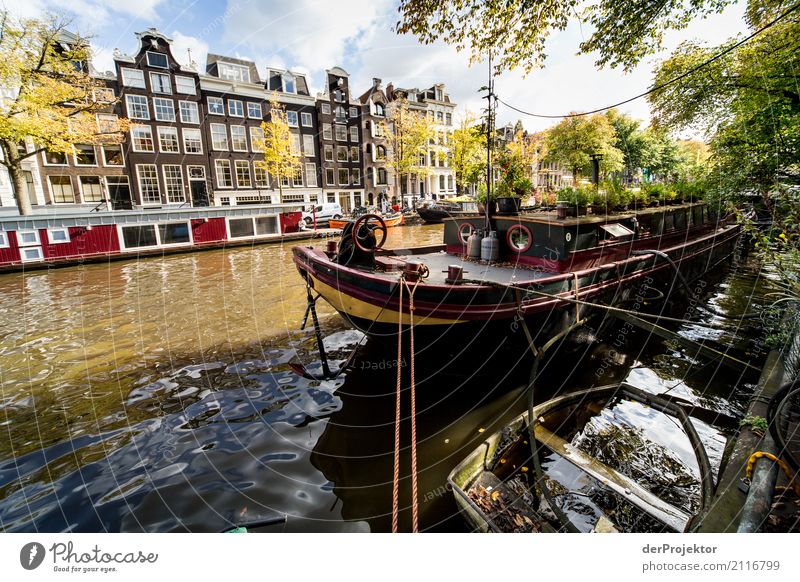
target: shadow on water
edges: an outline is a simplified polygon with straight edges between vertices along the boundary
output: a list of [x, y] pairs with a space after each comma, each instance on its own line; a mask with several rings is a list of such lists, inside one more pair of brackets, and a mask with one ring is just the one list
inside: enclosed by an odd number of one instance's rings
[[[257, 247], [0, 278], [0, 292], [4, 292], [0, 328], [0, 529], [7, 531], [220, 531], [240, 522], [287, 514], [287, 523], [268, 529], [291, 531], [388, 531], [391, 525], [396, 355], [387, 342], [365, 341], [322, 305], [324, 334], [334, 365], [341, 365], [357, 344], [364, 343], [350, 369], [334, 381], [315, 381], [298, 376], [289, 363], [299, 361], [312, 371], [319, 366], [311, 331], [297, 331], [304, 307], [304, 290], [285, 247]], [[474, 447], [525, 409], [523, 384], [527, 381], [531, 356], [518, 344], [482, 359], [441, 349], [417, 361], [417, 417], [420, 517], [423, 530], [462, 531], [464, 527], [446, 484], [447, 473]], [[614, 330], [600, 339], [589, 334], [575, 345], [560, 347], [542, 368], [540, 399], [563, 391], [625, 379], [654, 393], [666, 390], [724, 414], [740, 415], [751, 388], [743, 378], [688, 357], [682, 348], [632, 330], [618, 347]], [[719, 307], [733, 310], [760, 283], [755, 265], [747, 264], [707, 293]], [[410, 361], [400, 361], [404, 379], [400, 500], [402, 530], [410, 529], [410, 468], [407, 381]], [[395, 246], [439, 242], [441, 230], [415, 227], [395, 230]], [[758, 355], [752, 340], [737, 344], [737, 350]], [[705, 333], [687, 326], [680, 333]], [[727, 341], [724, 332], [708, 341]]]

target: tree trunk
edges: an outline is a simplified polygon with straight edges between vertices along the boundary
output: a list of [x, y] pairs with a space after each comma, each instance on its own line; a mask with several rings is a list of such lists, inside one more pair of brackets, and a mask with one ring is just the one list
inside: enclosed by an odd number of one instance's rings
[[32, 209], [28, 195], [27, 188], [27, 184], [21, 167], [22, 161], [19, 156], [16, 144], [7, 140], [3, 140], [2, 148], [6, 157], [7, 167], [13, 187], [13, 192], [18, 208], [20, 215], [26, 216], [32, 214]]

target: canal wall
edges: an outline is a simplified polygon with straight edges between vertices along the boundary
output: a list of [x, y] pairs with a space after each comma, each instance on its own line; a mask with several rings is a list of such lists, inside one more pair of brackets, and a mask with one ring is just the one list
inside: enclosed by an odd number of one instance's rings
[[[778, 465], [767, 458], [761, 458], [756, 461], [750, 486], [743, 486], [746, 473], [746, 466], [752, 454], [759, 451], [776, 454], [776, 447], [768, 431], [763, 435], [748, 426], [742, 426], [732, 448], [730, 455], [718, 483], [717, 492], [711, 505], [695, 531], [702, 532], [757, 532], [769, 514], [778, 473]], [[790, 343], [781, 350], [775, 349], [771, 350], [762, 369], [760, 377], [746, 414], [752, 417], [766, 418], [769, 400], [783, 384], [791, 379], [798, 339], [796, 332]]]

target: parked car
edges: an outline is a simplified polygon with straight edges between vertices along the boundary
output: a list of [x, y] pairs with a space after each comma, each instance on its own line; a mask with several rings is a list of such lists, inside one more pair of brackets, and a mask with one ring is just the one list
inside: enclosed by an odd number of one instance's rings
[[342, 210], [340, 204], [336, 203], [324, 203], [324, 204], [313, 206], [306, 211], [302, 213], [302, 219], [307, 227], [313, 226], [315, 219], [317, 224], [326, 223], [331, 219], [340, 219], [342, 216]]

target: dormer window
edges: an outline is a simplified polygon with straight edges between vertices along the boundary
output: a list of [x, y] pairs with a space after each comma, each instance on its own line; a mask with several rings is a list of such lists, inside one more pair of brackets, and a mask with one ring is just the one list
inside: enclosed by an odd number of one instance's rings
[[435, 92], [435, 99], [438, 101], [443, 101], [443, 94], [442, 90], [437, 88]]
[[296, 93], [296, 82], [294, 76], [289, 74], [282, 75], [283, 87], [284, 92], [289, 93]]
[[231, 81], [247, 83], [251, 83], [249, 67], [242, 65], [233, 64], [224, 62], [217, 62], [219, 77]]
[[385, 110], [383, 104], [379, 103], [375, 103], [375, 115], [378, 116], [385, 116]]
[[416, 102], [417, 101], [417, 97], [416, 93], [409, 93], [408, 98], [408, 100], [412, 102]]
[[149, 51], [146, 53], [148, 66], [156, 68], [168, 69], [168, 60], [166, 55], [162, 53], [152, 52], [154, 51]]

